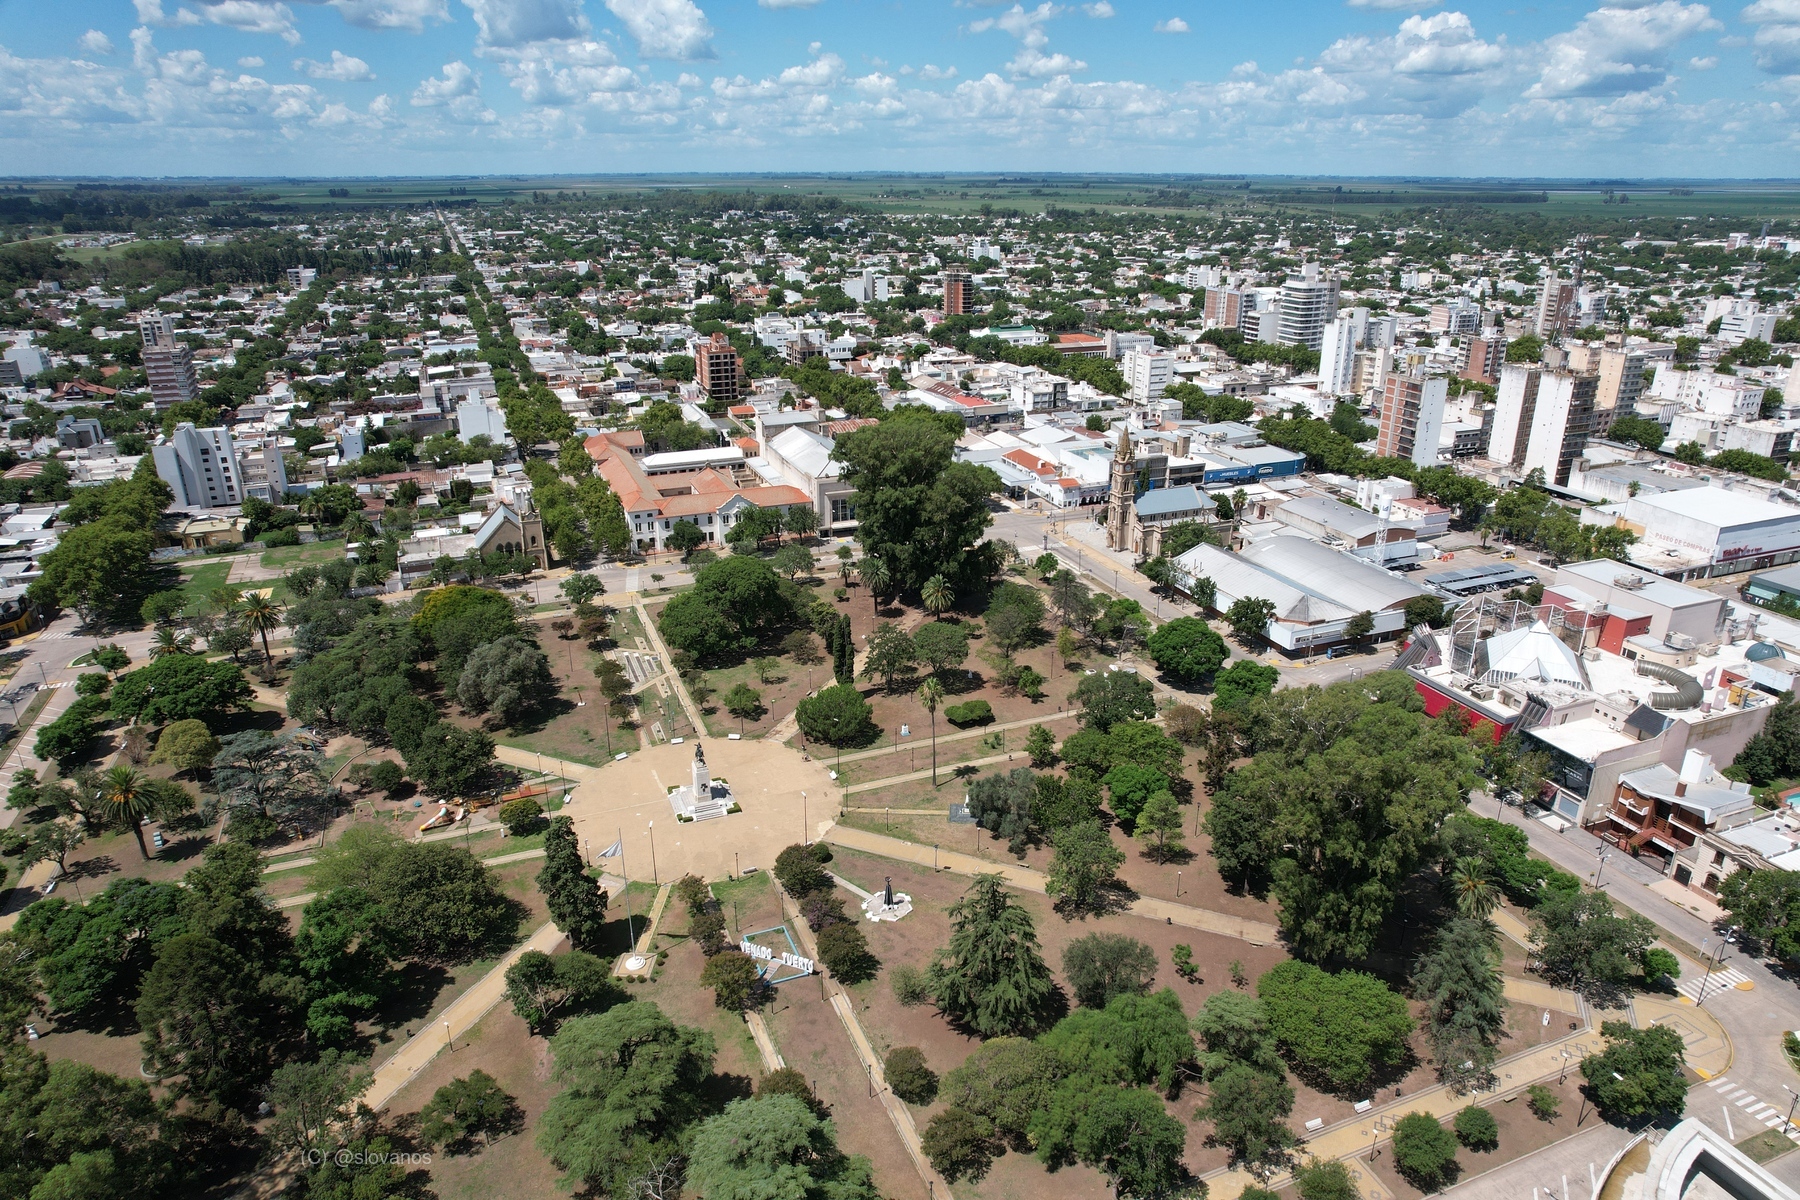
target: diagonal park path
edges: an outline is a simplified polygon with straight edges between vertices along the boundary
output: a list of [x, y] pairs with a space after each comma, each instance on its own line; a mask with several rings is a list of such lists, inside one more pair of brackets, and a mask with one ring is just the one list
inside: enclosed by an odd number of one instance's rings
[[[1312, 1158], [1344, 1161], [1365, 1200], [1392, 1200], [1391, 1194], [1360, 1158], [1388, 1139], [1400, 1116], [1421, 1111], [1446, 1120], [1471, 1102], [1490, 1102], [1562, 1073], [1583, 1056], [1603, 1048], [1594, 1014], [1576, 994], [1533, 979], [1503, 978], [1506, 997], [1522, 1004], [1583, 1015], [1584, 1026], [1557, 1040], [1543, 1043], [1496, 1063], [1494, 1088], [1472, 1094], [1455, 1092], [1441, 1083], [1306, 1136], [1301, 1150]], [[998, 873], [1012, 886], [1043, 894], [1044, 873], [1022, 866], [992, 863], [969, 855], [842, 826], [832, 826], [821, 839], [845, 848], [961, 874]], [[1690, 1064], [1702, 1077], [1715, 1078], [1732, 1064], [1732, 1046], [1722, 1026], [1706, 1010], [1651, 996], [1638, 996], [1626, 1012], [1601, 1014], [1610, 1019], [1629, 1018], [1634, 1025], [1666, 1024], [1682, 1035]], [[1268, 944], [1279, 939], [1277, 927], [1167, 900], [1141, 897], [1127, 909], [1139, 915], [1257, 944]], [[1277, 1189], [1292, 1178], [1286, 1171], [1264, 1181], [1243, 1169], [1220, 1169], [1204, 1176], [1211, 1200], [1234, 1200], [1249, 1186]], [[1503, 935], [1524, 944], [1530, 931], [1515, 915], [1502, 911], [1494, 915]]]

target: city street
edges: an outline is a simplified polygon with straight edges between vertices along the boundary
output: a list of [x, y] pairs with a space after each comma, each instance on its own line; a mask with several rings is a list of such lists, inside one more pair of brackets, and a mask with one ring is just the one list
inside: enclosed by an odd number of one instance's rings
[[[1701, 1000], [1732, 1038], [1735, 1057], [1721, 1087], [1696, 1086], [1689, 1094], [1688, 1112], [1739, 1141], [1764, 1127], [1745, 1111], [1768, 1105], [1784, 1116], [1800, 1091], [1800, 1078], [1781, 1051], [1782, 1032], [1800, 1028], [1800, 992], [1786, 974], [1727, 945]], [[1523, 821], [1532, 849], [1554, 864], [1593, 883], [1601, 850], [1610, 854], [1600, 870], [1600, 884], [1620, 905], [1646, 916], [1679, 941], [1672, 947], [1683, 962], [1681, 982], [1686, 993], [1695, 993], [1707, 972], [1697, 955], [1703, 945], [1709, 957], [1719, 950], [1720, 935], [1704, 920], [1649, 888], [1661, 875], [1575, 826], [1560, 834], [1540, 821]], [[1519, 824], [1518, 809], [1501, 807], [1491, 798], [1478, 792], [1470, 804], [1475, 813]]]

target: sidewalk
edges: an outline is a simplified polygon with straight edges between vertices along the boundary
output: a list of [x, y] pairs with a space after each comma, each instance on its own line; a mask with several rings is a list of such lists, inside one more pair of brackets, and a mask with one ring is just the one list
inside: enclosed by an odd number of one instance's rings
[[[1041, 894], [1045, 894], [1045, 874], [1030, 868], [1011, 864], [989, 862], [970, 855], [834, 824], [822, 834], [822, 840], [850, 849], [965, 875], [999, 873], [1009, 885]], [[1235, 917], [1158, 898], [1140, 897], [1127, 910], [1148, 918], [1261, 945], [1272, 944], [1280, 938], [1275, 925]]]
[[[1458, 1095], [1442, 1084], [1402, 1098], [1325, 1129], [1302, 1142], [1304, 1155], [1324, 1160], [1349, 1160], [1386, 1141], [1398, 1119], [1413, 1112], [1426, 1112], [1442, 1120], [1448, 1118], [1471, 1103], [1499, 1099], [1564, 1070], [1567, 1062], [1600, 1049], [1603, 1042], [1594, 1029], [1584, 1029], [1499, 1062], [1496, 1066], [1497, 1085], [1492, 1091]], [[1234, 1200], [1246, 1187], [1257, 1186], [1277, 1190], [1291, 1179], [1291, 1173], [1282, 1172], [1264, 1184], [1243, 1169], [1225, 1169], [1205, 1175], [1211, 1200]]]
[[375, 1071], [372, 1084], [361, 1100], [374, 1110], [383, 1109], [402, 1088], [448, 1046], [454, 1054], [454, 1041], [470, 1030], [505, 997], [505, 972], [528, 950], [552, 954], [565, 942], [565, 935], [549, 921], [534, 932], [530, 939], [504, 956], [488, 973], [466, 990]]
[[[1069, 709], [1015, 721], [987, 725], [974, 729], [939, 735], [936, 740], [939, 745], [987, 736], [997, 731], [1005, 731], [1077, 717], [1081, 714], [1079, 709]], [[878, 757], [884, 755], [892, 755], [918, 749], [917, 742], [909, 742], [908, 746], [888, 745], [843, 755], [841, 761], [847, 764]]]

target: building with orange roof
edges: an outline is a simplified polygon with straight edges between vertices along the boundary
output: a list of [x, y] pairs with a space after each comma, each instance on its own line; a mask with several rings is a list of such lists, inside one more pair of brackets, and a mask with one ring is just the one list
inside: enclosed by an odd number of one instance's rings
[[640, 431], [598, 433], [584, 444], [598, 471], [619, 498], [638, 549], [645, 552], [663, 551], [676, 521], [688, 521], [700, 527], [710, 545], [723, 544], [728, 530], [752, 508], [773, 508], [784, 512], [796, 507], [813, 507], [812, 498], [796, 487], [767, 484], [749, 468], [746, 449], [739, 445], [694, 451], [646, 454]]

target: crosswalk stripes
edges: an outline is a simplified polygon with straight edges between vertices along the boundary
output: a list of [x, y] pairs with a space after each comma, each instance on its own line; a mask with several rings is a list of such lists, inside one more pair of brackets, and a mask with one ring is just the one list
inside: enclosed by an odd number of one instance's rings
[[44, 633], [37, 640], [41, 641], [62, 640], [71, 638], [77, 635], [71, 630], [63, 630]]
[[1785, 1110], [1762, 1101], [1755, 1095], [1727, 1078], [1719, 1078], [1707, 1082], [1705, 1086], [1714, 1090], [1724, 1102], [1739, 1111], [1738, 1116], [1756, 1121], [1769, 1129], [1779, 1129], [1795, 1142], [1800, 1144], [1800, 1127], [1788, 1123]]
[[1735, 988], [1738, 984], [1748, 982], [1750, 977], [1735, 968], [1728, 966], [1714, 968], [1709, 978], [1704, 974], [1677, 983], [1677, 991], [1691, 1000], [1699, 1000], [1702, 986], [1708, 998], [1720, 991]]

